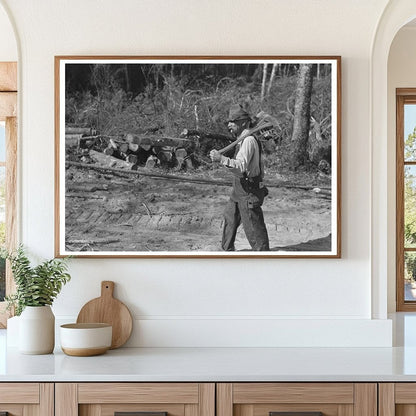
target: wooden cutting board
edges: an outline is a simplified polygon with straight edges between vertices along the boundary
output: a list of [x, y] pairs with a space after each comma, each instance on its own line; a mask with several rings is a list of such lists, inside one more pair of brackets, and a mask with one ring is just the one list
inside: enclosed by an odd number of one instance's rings
[[83, 306], [78, 315], [77, 319], [77, 323], [107, 323], [112, 325], [112, 340], [111, 349], [117, 348], [121, 346], [127, 341], [131, 334], [132, 330], [132, 317], [127, 307], [120, 301], [113, 297], [113, 293], [115, 284], [111, 281], [103, 281], [101, 284], [101, 296], [90, 301]]

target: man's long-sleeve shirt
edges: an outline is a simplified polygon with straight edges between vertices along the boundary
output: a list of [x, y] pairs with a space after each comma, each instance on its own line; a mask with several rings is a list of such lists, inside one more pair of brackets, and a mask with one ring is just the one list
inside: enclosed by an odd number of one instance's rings
[[237, 146], [238, 151], [235, 158], [230, 158], [223, 156], [221, 158], [221, 164], [225, 166], [231, 170], [236, 176], [242, 177], [245, 171], [248, 177], [254, 177], [260, 175], [260, 153], [258, 144], [256, 139], [252, 136], [248, 136], [241, 142]]

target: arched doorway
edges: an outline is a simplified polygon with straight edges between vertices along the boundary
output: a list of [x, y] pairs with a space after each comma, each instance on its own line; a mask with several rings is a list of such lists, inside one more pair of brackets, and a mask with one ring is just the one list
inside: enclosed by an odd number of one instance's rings
[[[380, 19], [373, 43], [371, 65], [371, 118], [372, 156], [371, 160], [372, 182], [372, 227], [371, 246], [372, 263], [372, 316], [376, 319], [386, 319], [388, 310], [387, 299], [394, 295], [395, 289], [395, 158], [391, 151], [392, 139], [389, 134], [389, 121], [396, 111], [389, 104], [388, 73], [388, 61], [390, 48], [393, 40], [400, 28], [416, 17], [416, 3], [412, 0], [399, 0], [389, 3]], [[391, 312], [391, 302], [389, 302], [389, 312]]]

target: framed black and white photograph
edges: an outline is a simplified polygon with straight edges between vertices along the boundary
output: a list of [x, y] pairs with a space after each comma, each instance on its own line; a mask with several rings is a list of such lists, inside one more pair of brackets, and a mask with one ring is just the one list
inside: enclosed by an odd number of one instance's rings
[[324, 56], [268, 57], [117, 57], [56, 56], [55, 61], [55, 122], [56, 174], [55, 197], [55, 253], [57, 257], [70, 255], [84, 257], [252, 257], [256, 258], [279, 257], [340, 257], [341, 191], [341, 58]]

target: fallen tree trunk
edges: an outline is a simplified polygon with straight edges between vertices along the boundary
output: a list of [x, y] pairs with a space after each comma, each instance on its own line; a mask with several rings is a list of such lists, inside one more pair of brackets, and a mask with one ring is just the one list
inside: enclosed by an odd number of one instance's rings
[[[128, 176], [135, 175], [136, 177], [145, 176], [156, 178], [198, 183], [205, 184], [225, 186], [230, 186], [232, 185], [231, 181], [214, 180], [201, 178], [195, 178], [173, 175], [165, 175], [137, 169], [133, 171], [125, 169], [102, 167], [104, 166], [98, 166], [91, 164], [87, 164], [78, 162], [66, 161], [66, 166], [72, 166], [84, 169], [91, 169], [110, 173], [121, 174]], [[331, 192], [331, 188], [322, 186], [310, 185], [299, 185], [286, 182], [265, 182], [266, 187], [289, 188], [309, 190], [319, 189], [316, 193], [323, 191]]]
[[234, 140], [229, 136], [228, 136], [221, 134], [215, 133], [203, 132], [199, 130], [198, 130], [185, 129], [181, 132], [180, 137], [184, 137], [188, 138], [190, 136], [196, 136], [208, 138], [208, 139], [219, 140], [227, 142], [231, 142]]
[[133, 143], [128, 143], [128, 147], [130, 152], [135, 153], [137, 153], [138, 152], [140, 147], [139, 144]]
[[84, 136], [81, 134], [65, 134], [65, 146], [70, 147], [74, 147], [79, 146], [79, 140]]
[[177, 147], [190, 147], [195, 145], [195, 142], [191, 140], [182, 138], [163, 137], [157, 136], [140, 136], [132, 134], [127, 134], [126, 139], [128, 143], [138, 144], [140, 146], [145, 146], [162, 147], [166, 146]]
[[[181, 169], [186, 157], [188, 156], [188, 154], [186, 150], [182, 148], [180, 148], [175, 151], [175, 155], [177, 162], [177, 164], [176, 169], [179, 170]], [[192, 167], [192, 165], [188, 167]]]
[[71, 184], [67, 189], [67, 191], [72, 191], [72, 192], [76, 191], [85, 192], [95, 192], [101, 190], [108, 190], [108, 185], [104, 184], [100, 185], [92, 184], [88, 185], [80, 184]]
[[145, 166], [146, 168], [150, 169], [155, 167], [159, 161], [157, 157], [154, 155], [150, 155], [147, 160]]
[[65, 196], [67, 198], [72, 198], [91, 199], [98, 199], [102, 200], [106, 198], [103, 196], [96, 195], [92, 194], [76, 192], [72, 192], [70, 193], [66, 193]]
[[84, 134], [67, 134], [66, 132], [65, 137], [66, 140], [77, 139], [84, 137]]
[[96, 238], [98, 239], [78, 240], [70, 240], [66, 241], [66, 244], [104, 244], [115, 243], [120, 242], [120, 239], [116, 238], [102, 238], [100, 239]]
[[97, 134], [96, 129], [91, 128], [87, 127], [71, 127], [67, 126], [66, 128], [65, 126], [65, 134], [80, 134], [92, 136]]
[[133, 170], [137, 170], [137, 164], [133, 164], [106, 154], [94, 150], [90, 150], [90, 157], [98, 164], [103, 167]]
[[104, 149], [103, 153], [106, 155], [110, 156], [114, 156], [116, 151], [115, 147], [109, 146], [108, 147]]
[[138, 163], [138, 159], [137, 155], [132, 154], [128, 154], [126, 158], [126, 162], [130, 163], [130, 164], [134, 165]]
[[83, 136], [78, 139], [78, 144], [79, 148], [89, 148], [96, 144], [101, 137], [102, 136]]
[[121, 153], [126, 155], [129, 150], [129, 144], [127, 143], [119, 143], [119, 147], [118, 148], [120, 152]]

